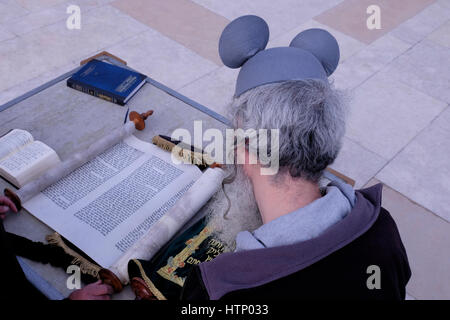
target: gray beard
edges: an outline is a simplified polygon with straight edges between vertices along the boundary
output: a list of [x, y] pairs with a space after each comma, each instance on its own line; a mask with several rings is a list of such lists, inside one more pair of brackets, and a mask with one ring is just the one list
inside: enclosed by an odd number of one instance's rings
[[[239, 232], [244, 231], [253, 231], [262, 225], [262, 222], [254, 195], [251, 182], [244, 173], [241, 165], [237, 166], [236, 175], [232, 182], [224, 185], [225, 193], [221, 188], [208, 203], [206, 209], [209, 213], [207, 217], [207, 221], [209, 225], [213, 230], [213, 236], [225, 245], [225, 251], [234, 251], [236, 244], [236, 237]], [[230, 199], [231, 204], [227, 213], [226, 211], [229, 205], [226, 196]], [[231, 173], [234, 168], [228, 169]]]

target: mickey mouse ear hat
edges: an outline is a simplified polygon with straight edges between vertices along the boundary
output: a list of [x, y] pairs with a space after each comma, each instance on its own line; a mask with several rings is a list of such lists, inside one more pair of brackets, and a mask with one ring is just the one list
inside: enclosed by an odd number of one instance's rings
[[246, 91], [265, 84], [294, 80], [317, 79], [326, 80], [334, 71], [338, 65], [340, 54], [338, 43], [330, 33], [322, 29], [309, 29], [301, 32], [294, 38], [288, 47], [281, 47], [265, 49], [269, 39], [269, 28], [267, 24], [262, 18], [252, 15], [246, 15], [238, 18], [229, 23], [223, 31], [219, 41], [219, 54], [224, 64], [231, 68], [241, 68], [237, 79], [235, 96], [239, 96]]

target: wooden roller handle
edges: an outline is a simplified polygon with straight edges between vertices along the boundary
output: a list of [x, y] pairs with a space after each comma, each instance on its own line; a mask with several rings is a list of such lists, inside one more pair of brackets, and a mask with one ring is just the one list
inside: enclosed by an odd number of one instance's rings
[[143, 130], [145, 127], [145, 120], [150, 116], [153, 114], [153, 110], [149, 110], [149, 111], [140, 114], [134, 111], [130, 112], [129, 117], [130, 121], [134, 122], [135, 126], [137, 130]]
[[117, 276], [114, 273], [107, 269], [101, 269], [98, 274], [103, 283], [107, 284], [113, 287], [115, 293], [121, 292], [123, 290], [123, 286], [121, 282]]

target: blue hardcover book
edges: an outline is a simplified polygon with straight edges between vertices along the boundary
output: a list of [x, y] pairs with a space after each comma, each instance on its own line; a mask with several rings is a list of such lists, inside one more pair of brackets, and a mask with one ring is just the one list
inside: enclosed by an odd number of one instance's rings
[[89, 62], [82, 68], [67, 80], [67, 86], [72, 88], [109, 101], [121, 105], [125, 105], [130, 98], [142, 87], [145, 82], [146, 76], [136, 72], [94, 59]]

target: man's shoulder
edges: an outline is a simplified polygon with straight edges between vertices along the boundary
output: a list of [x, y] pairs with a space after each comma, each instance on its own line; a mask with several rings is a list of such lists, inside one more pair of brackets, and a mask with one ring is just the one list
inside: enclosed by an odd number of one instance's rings
[[[227, 291], [222, 298], [263, 299], [279, 299], [295, 298], [304, 299], [339, 298], [400, 299], [404, 296], [404, 288], [410, 276], [410, 271], [405, 250], [394, 220], [386, 209], [382, 208], [374, 224], [364, 233], [340, 249], [304, 268], [301, 268], [274, 280], [240, 289]], [[197, 265], [186, 280], [182, 298], [190, 300], [204, 300], [210, 298], [201, 268]], [[377, 291], [368, 291], [366, 283], [368, 277], [367, 270], [372, 265], [378, 266], [384, 276], [383, 290]], [[268, 253], [268, 258], [265, 265], [248, 265], [252, 268], [264, 268], [276, 262], [269, 259], [274, 256], [265, 249], [261, 249], [260, 254]], [[228, 259], [235, 259], [236, 253], [226, 254], [221, 260], [226, 264]], [[272, 292], [277, 292], [276, 297]]]
[[[366, 232], [347, 245], [305, 268], [296, 271], [270, 282], [250, 288], [229, 292], [223, 296], [223, 299], [360, 299], [403, 299], [405, 294], [405, 287], [411, 275], [405, 249], [404, 248], [394, 221], [387, 210], [381, 209], [378, 219]], [[379, 270], [381, 279], [381, 288], [372, 290], [367, 284], [374, 269]]]
[[369, 246], [371, 247], [376, 246], [379, 250], [375, 251], [380, 254], [386, 253], [387, 254], [390, 252], [405, 251], [400, 235], [399, 231], [396, 224], [389, 211], [383, 207], [381, 207], [380, 212], [377, 219], [370, 229], [359, 238], [355, 240], [355, 243], [361, 242], [365, 246]]

